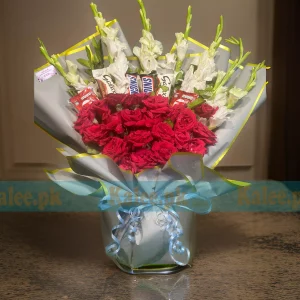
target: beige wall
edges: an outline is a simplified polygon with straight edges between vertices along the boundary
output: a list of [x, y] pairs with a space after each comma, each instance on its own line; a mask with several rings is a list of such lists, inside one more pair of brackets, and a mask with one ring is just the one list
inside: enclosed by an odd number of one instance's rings
[[[2, 0], [0, 10], [1, 15], [0, 24], [1, 43], [0, 48], [0, 61], [1, 123], [0, 176], [5, 179], [43, 178], [42, 167], [55, 167], [64, 161], [55, 149], [59, 145], [40, 130], [33, 125], [33, 69], [43, 64], [45, 60], [39, 55], [37, 37], [41, 37], [47, 46], [50, 52], [59, 53], [95, 31], [95, 25], [89, 7], [90, 0], [54, 0], [50, 1], [34, 0], [17, 0], [13, 1]], [[224, 37], [235, 36], [240, 36], [244, 38], [245, 47], [253, 52], [253, 63], [267, 57], [267, 64], [271, 63], [273, 0], [212, 0], [206, 1], [192, 0], [188, 3], [183, 1], [165, 0], [147, 0], [145, 2], [149, 16], [152, 20], [153, 31], [157, 39], [162, 40], [166, 50], [170, 49], [174, 41], [174, 33], [184, 30], [187, 5], [192, 4], [194, 17], [193, 22], [192, 37], [208, 45], [214, 36], [220, 15], [223, 14], [225, 21]], [[253, 118], [248, 124], [236, 144], [222, 163], [222, 171], [232, 177], [243, 180], [262, 177], [266, 169], [265, 164], [266, 142], [266, 106], [259, 113], [260, 118]], [[100, 8], [107, 19], [118, 18], [129, 41], [133, 45], [137, 42], [141, 34], [141, 27], [136, 0], [102, 0]]]

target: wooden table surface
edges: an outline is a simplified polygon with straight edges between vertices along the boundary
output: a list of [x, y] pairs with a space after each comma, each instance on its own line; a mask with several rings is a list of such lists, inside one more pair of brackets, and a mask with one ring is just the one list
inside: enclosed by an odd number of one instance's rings
[[173, 300], [190, 299], [234, 299], [253, 300], [300, 299], [300, 218], [298, 214], [262, 213], [214, 213], [207, 216], [199, 216], [197, 221], [198, 241], [199, 251], [192, 267], [177, 274], [165, 276], [133, 276], [120, 272], [105, 255], [100, 233], [100, 214], [96, 213], [0, 213], [0, 299], [35, 300], [45, 299], [50, 300], [66, 299], [75, 300], [121, 299], [152, 300], [169, 299]]

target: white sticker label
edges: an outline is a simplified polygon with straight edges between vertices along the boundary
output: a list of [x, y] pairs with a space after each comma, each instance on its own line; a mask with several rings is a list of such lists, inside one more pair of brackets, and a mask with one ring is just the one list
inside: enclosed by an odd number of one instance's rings
[[36, 76], [39, 82], [41, 82], [45, 81], [49, 79], [55, 75], [57, 75], [57, 72], [54, 66], [51, 65], [40, 71], [36, 72]]

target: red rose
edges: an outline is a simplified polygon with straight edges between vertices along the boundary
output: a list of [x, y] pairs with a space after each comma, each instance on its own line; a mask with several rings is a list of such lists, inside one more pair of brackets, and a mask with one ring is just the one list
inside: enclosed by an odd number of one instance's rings
[[110, 115], [110, 110], [107, 104], [104, 100], [99, 101], [93, 103], [93, 104], [89, 106], [89, 108], [90, 110], [95, 112], [97, 120], [99, 121], [99, 123], [103, 120], [109, 115]]
[[109, 142], [112, 137], [104, 124], [95, 124], [91, 126], [90, 126], [87, 128], [81, 133], [82, 137], [84, 143], [95, 143], [100, 145], [101, 146], [105, 145], [108, 141]]
[[108, 94], [104, 100], [109, 107], [116, 108], [116, 106], [121, 104], [123, 100], [126, 96], [125, 94], [109, 94], [109, 96]]
[[168, 124], [160, 122], [156, 125], [154, 125], [152, 129], [152, 133], [153, 137], [160, 141], [169, 141], [170, 143], [174, 143], [174, 132], [170, 126]]
[[133, 173], [137, 173], [139, 170], [136, 165], [132, 160], [132, 154], [128, 153], [121, 159], [121, 161], [119, 167], [124, 170], [129, 170], [133, 172]]
[[81, 135], [85, 130], [85, 129], [92, 125], [93, 125], [93, 121], [95, 117], [95, 110], [94, 112], [91, 108], [90, 110], [91, 105], [86, 105], [88, 106], [84, 106], [78, 115], [78, 117], [75, 123], [74, 124], [74, 129], [80, 133]]
[[197, 121], [196, 116], [193, 111], [187, 108], [183, 108], [181, 112], [179, 114], [175, 123], [174, 131], [189, 131], [197, 125]]
[[172, 144], [166, 141], [162, 141], [164, 142], [154, 142], [153, 147], [152, 145], [152, 150], [154, 153], [156, 160], [159, 164], [165, 164], [170, 158], [173, 153], [177, 152], [177, 148]]
[[124, 129], [122, 125], [122, 121], [121, 117], [119, 113], [115, 113], [115, 114], [108, 116], [104, 123], [109, 131], [113, 131], [117, 133], [117, 134], [121, 134], [124, 133]]
[[157, 96], [152, 96], [143, 101], [144, 105], [148, 108], [148, 110], [155, 114], [165, 114], [169, 113], [170, 110], [169, 105], [169, 99], [165, 97], [159, 95]]
[[153, 168], [156, 164], [155, 158], [152, 151], [147, 149], [141, 149], [131, 154], [131, 159], [133, 163], [134, 163], [138, 170], [139, 171], [143, 170], [144, 169], [149, 169]]
[[122, 99], [122, 106], [125, 108], [134, 108], [137, 106], [141, 105], [143, 100], [149, 98], [149, 94], [141, 93], [137, 93], [139, 94], [127, 95]]
[[146, 109], [145, 107], [143, 110], [144, 111], [143, 116], [143, 118], [140, 123], [139, 121], [138, 124], [140, 124], [140, 125], [148, 128], [152, 128], [155, 125], [163, 121], [163, 118], [158, 114], [154, 114]]
[[124, 125], [128, 127], [137, 126], [137, 122], [141, 121], [143, 119], [143, 115], [141, 109], [132, 110], [126, 109], [120, 112], [121, 117], [124, 123]]
[[117, 162], [121, 160], [128, 152], [128, 150], [127, 143], [122, 139], [117, 137], [113, 137], [110, 141], [110, 142], [105, 145], [103, 149], [102, 153], [110, 157], [115, 161]]
[[195, 108], [195, 112], [199, 117], [208, 119], [210, 118], [217, 112], [218, 108], [219, 107], [213, 107], [206, 103], [203, 103]]
[[199, 154], [204, 155], [207, 153], [206, 144], [203, 140], [195, 138], [193, 139], [191, 139], [188, 143], [184, 145], [183, 149], [187, 152], [195, 153]]
[[191, 138], [190, 133], [186, 132], [184, 132], [178, 131], [180, 132], [175, 132], [175, 145], [179, 150], [183, 149], [184, 145], [189, 142]]
[[85, 118], [79, 117], [81, 118], [78, 118], [76, 122], [74, 124], [74, 129], [81, 134], [83, 134], [83, 133], [86, 129], [87, 128], [91, 126], [92, 124], [93, 126], [93, 121], [90, 121], [89, 118]]
[[199, 122], [195, 128], [193, 130], [193, 135], [199, 139], [203, 140], [206, 144], [211, 145], [215, 145], [217, 139], [215, 133], [208, 129], [205, 125], [200, 122]]
[[185, 107], [185, 105], [179, 104], [174, 106], [173, 106], [170, 108], [170, 112], [168, 116], [169, 119], [174, 123], [178, 117], [178, 116]]
[[135, 147], [143, 147], [145, 146], [153, 140], [153, 138], [150, 132], [146, 130], [135, 130], [137, 131], [132, 131], [127, 137], [127, 142]]

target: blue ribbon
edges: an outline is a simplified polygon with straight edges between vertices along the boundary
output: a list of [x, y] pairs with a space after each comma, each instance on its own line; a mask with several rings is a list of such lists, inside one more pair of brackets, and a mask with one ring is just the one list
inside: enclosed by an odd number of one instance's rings
[[128, 237], [131, 243], [136, 243], [135, 236], [138, 231], [139, 223], [142, 218], [141, 214], [141, 210], [147, 207], [152, 206], [150, 205], [141, 205], [143, 206], [135, 207], [130, 208], [132, 209], [127, 210], [121, 207], [117, 210], [116, 214], [119, 221], [119, 224], [113, 227], [111, 231], [111, 236], [114, 242], [108, 246], [105, 247], [106, 253], [109, 256], [116, 256], [120, 250], [120, 242], [118, 238], [117, 238], [115, 234], [118, 229], [123, 229], [128, 223], [125, 223], [125, 220], [121, 217], [121, 213], [128, 215], [130, 215], [129, 222], [129, 230]]
[[[145, 204], [127, 210], [122, 207], [118, 208], [116, 214], [119, 221], [119, 224], [113, 227], [111, 231], [111, 236], [114, 242], [106, 247], [106, 254], [111, 257], [116, 257], [121, 248], [119, 240], [115, 234], [117, 231], [125, 228], [125, 226], [129, 225], [129, 230], [127, 237], [131, 243], [135, 244], [136, 240], [135, 237], [139, 230], [140, 224], [143, 217], [142, 212], [145, 209], [149, 207], [155, 206], [159, 207], [161, 211], [157, 215], [156, 223], [169, 233], [169, 253], [173, 261], [178, 265], [185, 266], [189, 263], [190, 257], [190, 252], [188, 248], [184, 246], [179, 239], [184, 235], [178, 214], [171, 208], [166, 206], [161, 205]], [[197, 209], [197, 213], [208, 214], [212, 208], [212, 204], [210, 199], [199, 199], [199, 195], [195, 194], [187, 194], [184, 198], [184, 202], [191, 203], [194, 201], [204, 201], [208, 206], [204, 209]], [[110, 195], [105, 196], [102, 200], [100, 206], [103, 210], [103, 203], [111, 200]], [[184, 261], [176, 259], [176, 255], [184, 255], [187, 257]], [[127, 222], [127, 224], [120, 214], [124, 214], [129, 217]], [[195, 211], [185, 205], [183, 206], [177, 205], [180, 207], [193, 211]]]
[[[159, 214], [163, 216], [164, 220], [158, 219], [158, 224], [163, 226], [164, 228], [168, 233], [170, 238], [169, 243], [169, 253], [174, 262], [178, 265], [182, 266], [186, 266], [188, 263], [190, 259], [190, 253], [189, 249], [183, 246], [182, 242], [179, 241], [179, 239], [183, 234], [183, 232], [182, 227], [180, 223], [178, 214], [171, 208], [161, 208], [162, 212]], [[186, 262], [184, 262], [180, 261], [175, 258], [174, 254], [184, 255], [185, 253], [187, 257]]]

